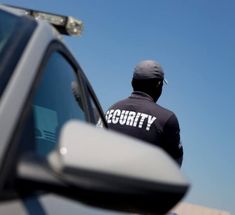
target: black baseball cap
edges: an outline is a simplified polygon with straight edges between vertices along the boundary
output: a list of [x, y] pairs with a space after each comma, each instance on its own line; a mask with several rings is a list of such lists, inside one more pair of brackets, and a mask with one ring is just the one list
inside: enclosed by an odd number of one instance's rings
[[134, 70], [133, 77], [133, 79], [139, 80], [156, 79], [163, 80], [167, 85], [167, 82], [165, 78], [164, 77], [164, 73], [163, 69], [159, 63], [153, 60], [144, 60], [137, 64]]

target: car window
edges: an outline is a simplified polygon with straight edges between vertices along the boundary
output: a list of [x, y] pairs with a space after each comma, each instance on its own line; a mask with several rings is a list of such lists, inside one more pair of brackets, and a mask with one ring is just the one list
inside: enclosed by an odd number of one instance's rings
[[79, 84], [73, 68], [67, 60], [59, 53], [55, 52], [50, 57], [46, 65], [43, 70], [41, 79], [37, 87], [36, 92], [33, 99], [33, 106], [35, 126], [35, 135], [36, 149], [37, 153], [44, 156], [48, 154], [55, 146], [61, 129], [65, 122], [71, 119], [75, 118], [80, 120], [85, 121], [86, 119], [84, 108], [82, 102], [80, 86]]
[[13, 31], [15, 26], [16, 26], [18, 19], [14, 16], [5, 12], [1, 11], [0, 12], [0, 53], [1, 53], [6, 43], [10, 37]]

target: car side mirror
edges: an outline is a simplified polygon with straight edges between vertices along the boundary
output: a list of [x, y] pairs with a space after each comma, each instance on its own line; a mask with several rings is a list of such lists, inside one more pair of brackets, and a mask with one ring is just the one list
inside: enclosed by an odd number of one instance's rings
[[138, 140], [113, 132], [73, 120], [67, 123], [63, 128], [60, 137], [58, 148], [51, 153], [48, 158], [50, 166], [63, 183], [72, 188], [78, 195], [79, 200], [95, 206], [117, 210], [132, 212], [154, 214], [164, 214], [172, 208], [177, 202], [181, 200], [189, 188], [189, 184], [186, 179], [182, 175], [178, 166], [164, 151], [159, 148]]

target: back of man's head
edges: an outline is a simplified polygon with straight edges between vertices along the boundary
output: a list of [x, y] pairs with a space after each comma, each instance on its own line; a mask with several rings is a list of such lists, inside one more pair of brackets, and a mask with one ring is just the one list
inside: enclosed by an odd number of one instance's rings
[[164, 78], [164, 74], [163, 70], [161, 66], [158, 62], [151, 60], [144, 60], [137, 64], [134, 70], [132, 81], [132, 86], [135, 92], [136, 91], [141, 91], [146, 93], [150, 95], [154, 100], [155, 102], [160, 96], [162, 91], [163, 81], [167, 82]]

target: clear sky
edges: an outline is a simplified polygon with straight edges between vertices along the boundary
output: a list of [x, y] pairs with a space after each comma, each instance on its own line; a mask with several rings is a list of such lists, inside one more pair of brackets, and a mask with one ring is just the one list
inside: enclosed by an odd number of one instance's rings
[[5, 3], [74, 16], [84, 21], [85, 29], [81, 38], [65, 38], [72, 52], [80, 63], [95, 90], [104, 110], [118, 100], [126, 97], [132, 92], [130, 83], [134, 66], [142, 59], [153, 59], [159, 61], [163, 67], [169, 84], [164, 87], [164, 91], [158, 103], [175, 112], [180, 122], [182, 142], [184, 146], [185, 155], [182, 170], [193, 186], [184, 201], [229, 211], [235, 215], [234, 185], [235, 179], [235, 135], [235, 102], [234, 98], [235, 86], [235, 0], [97, 0], [42, 0], [38, 1], [22, 0], [4, 0]]

